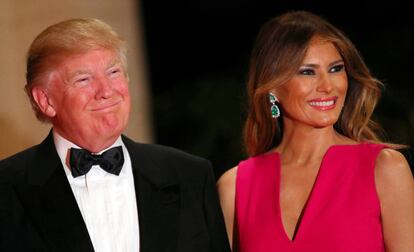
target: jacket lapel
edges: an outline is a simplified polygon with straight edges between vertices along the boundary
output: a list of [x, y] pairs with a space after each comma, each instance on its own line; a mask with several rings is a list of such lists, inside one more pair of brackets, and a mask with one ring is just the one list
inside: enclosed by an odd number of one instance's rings
[[67, 252], [72, 251], [94, 251], [87, 229], [67, 179], [60, 160], [54, 146], [52, 132], [39, 146], [32, 160], [28, 161], [27, 183], [17, 183], [15, 186], [16, 191], [26, 211], [34, 226], [51, 251]]
[[160, 165], [157, 158], [163, 158], [150, 151], [148, 147], [142, 144], [138, 144], [123, 136], [123, 141], [129, 152], [133, 169], [138, 211], [140, 231], [140, 244], [141, 252], [164, 251], [176, 251], [179, 232], [180, 200], [180, 188], [177, 175], [173, 169], [166, 169]]

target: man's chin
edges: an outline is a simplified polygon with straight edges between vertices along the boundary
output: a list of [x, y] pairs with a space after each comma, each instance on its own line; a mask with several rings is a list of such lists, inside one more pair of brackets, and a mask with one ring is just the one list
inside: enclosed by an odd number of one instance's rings
[[119, 137], [122, 133], [124, 131], [125, 127], [121, 127], [120, 125], [112, 126], [111, 124], [111, 127], [106, 127], [102, 128], [95, 133], [96, 137], [108, 139], [111, 138], [115, 138]]

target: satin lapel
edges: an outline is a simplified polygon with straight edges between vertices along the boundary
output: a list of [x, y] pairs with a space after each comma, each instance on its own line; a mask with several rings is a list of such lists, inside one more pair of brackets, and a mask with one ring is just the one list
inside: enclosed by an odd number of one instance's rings
[[15, 185], [15, 188], [26, 211], [34, 226], [51, 251], [67, 252], [72, 251], [94, 251], [87, 229], [69, 184], [57, 153], [56, 153], [51, 132], [48, 137], [42, 142], [34, 156], [29, 162], [30, 167], [27, 176], [27, 183]]
[[164, 251], [177, 251], [177, 244], [179, 232], [180, 200], [180, 189], [177, 176], [171, 167], [162, 167], [156, 160], [162, 157], [155, 157], [148, 147], [143, 144], [138, 144], [123, 136], [123, 141], [127, 148], [130, 155], [133, 169], [138, 211], [140, 231], [141, 252]]

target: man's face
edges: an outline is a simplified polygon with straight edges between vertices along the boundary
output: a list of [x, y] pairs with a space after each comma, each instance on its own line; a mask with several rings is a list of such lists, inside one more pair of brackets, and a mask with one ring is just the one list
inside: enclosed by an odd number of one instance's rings
[[46, 89], [49, 103], [54, 111], [54, 115], [51, 120], [56, 131], [64, 137], [78, 145], [92, 152], [97, 152], [111, 145], [116, 139], [125, 129], [128, 121], [130, 109], [130, 97], [128, 87], [128, 80], [126, 71], [120, 61], [118, 53], [112, 50], [104, 49], [96, 49], [83, 54], [76, 55], [65, 58], [61, 64], [51, 73]]

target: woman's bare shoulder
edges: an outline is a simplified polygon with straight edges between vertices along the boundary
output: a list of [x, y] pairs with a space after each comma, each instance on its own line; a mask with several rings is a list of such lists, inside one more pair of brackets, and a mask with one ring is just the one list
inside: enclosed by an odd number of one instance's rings
[[376, 167], [376, 173], [381, 177], [391, 179], [397, 179], [402, 176], [404, 177], [408, 175], [412, 178], [410, 168], [408, 163], [404, 156], [398, 151], [390, 148], [386, 148], [381, 150], [377, 157], [375, 165]]
[[375, 163], [375, 176], [377, 189], [380, 197], [389, 194], [400, 193], [404, 193], [408, 191], [412, 191], [414, 186], [414, 182], [412, 173], [409, 165], [405, 157], [399, 151], [389, 148], [385, 148], [379, 153]]
[[238, 166], [236, 166], [227, 170], [219, 179], [217, 183], [217, 185], [219, 188], [223, 188], [234, 187], [236, 179]]
[[414, 241], [411, 235], [414, 231], [414, 179], [407, 161], [401, 153], [394, 149], [384, 148], [379, 154], [376, 160], [375, 167], [375, 178], [377, 191], [381, 207], [381, 216], [385, 245], [388, 251], [414, 251]]

